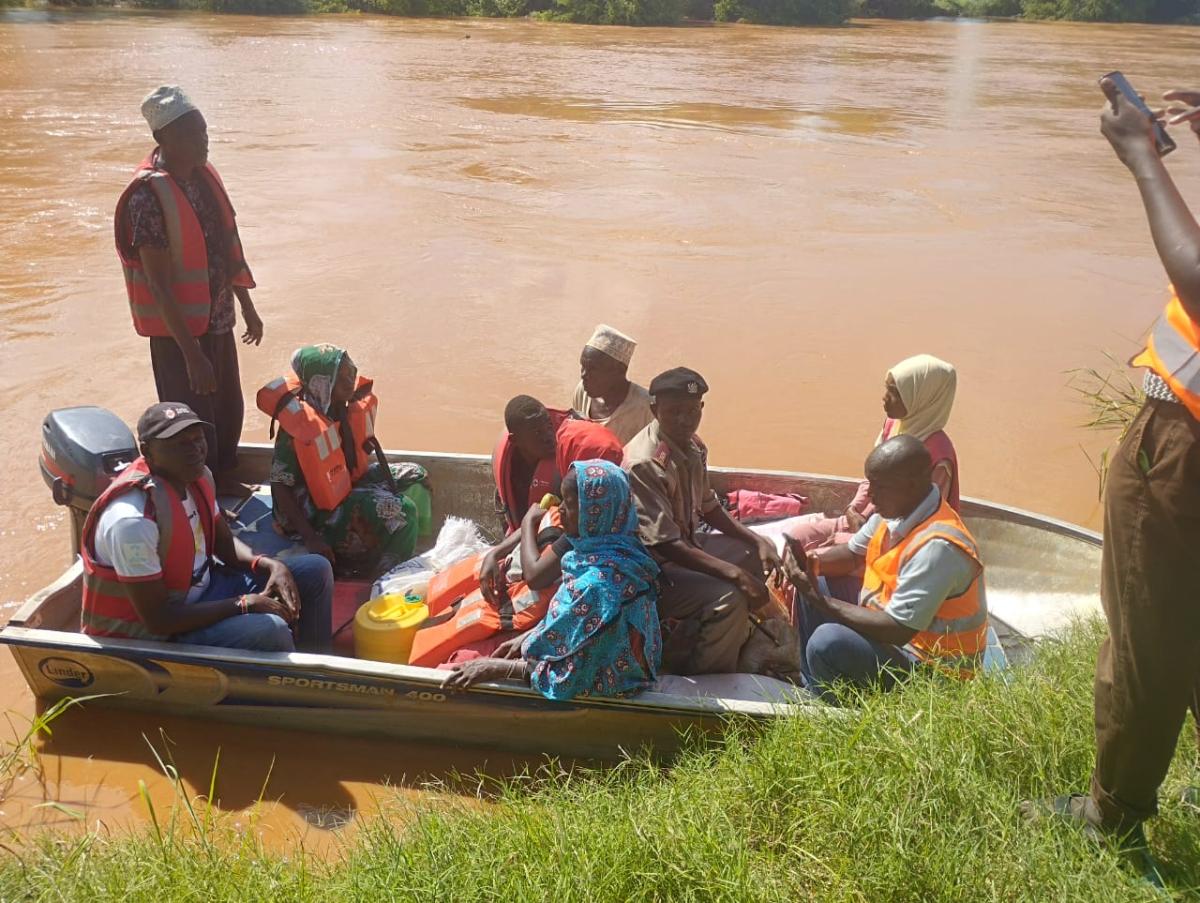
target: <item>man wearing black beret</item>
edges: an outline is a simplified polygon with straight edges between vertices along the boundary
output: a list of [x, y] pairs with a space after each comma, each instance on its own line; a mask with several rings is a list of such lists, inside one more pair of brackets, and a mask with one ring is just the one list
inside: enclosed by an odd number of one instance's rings
[[[694, 370], [680, 367], [662, 373], [650, 383], [651, 406], [655, 419], [625, 446], [625, 466], [639, 510], [639, 536], [662, 566], [663, 577], [658, 610], [667, 632], [663, 654], [663, 670], [678, 674], [735, 672], [739, 653], [750, 632], [749, 611], [764, 607], [771, 601], [762, 575], [781, 567], [774, 545], [729, 516], [709, 484], [706, 448], [697, 435], [708, 385]], [[720, 534], [697, 532], [701, 520]]]

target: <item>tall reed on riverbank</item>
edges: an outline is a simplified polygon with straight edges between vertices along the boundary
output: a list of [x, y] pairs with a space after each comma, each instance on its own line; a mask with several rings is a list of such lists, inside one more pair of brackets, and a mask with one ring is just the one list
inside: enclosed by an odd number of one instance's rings
[[[641, 760], [602, 772], [559, 773], [508, 783], [499, 800], [483, 808], [426, 809], [415, 821], [370, 817], [333, 862], [265, 853], [249, 833], [219, 819], [204, 842], [181, 835], [164, 847], [151, 832], [124, 838], [46, 839], [0, 861], [0, 899], [116, 901], [378, 900], [731, 901], [807, 900], [864, 901], [1130, 901], [1159, 899], [1120, 867], [1114, 855], [1067, 828], [1023, 824], [1016, 811], [1020, 799], [1085, 787], [1092, 760], [1091, 679], [1100, 628], [1092, 626], [1042, 648], [1034, 664], [1004, 680], [989, 678], [961, 684], [923, 677], [893, 695], [867, 695], [849, 717], [783, 721], [759, 733], [745, 732], [714, 749], [694, 749], [668, 771]], [[1152, 846], [1173, 889], [1183, 899], [1200, 900], [1200, 816], [1171, 797], [1189, 777], [1194, 748], [1189, 728], [1164, 792], [1163, 814], [1150, 828]]]
[[1098, 497], [1102, 497], [1112, 453], [1121, 442], [1145, 400], [1145, 396], [1139, 385], [1134, 382], [1128, 367], [1121, 364], [1110, 354], [1106, 354], [1110, 365], [1104, 369], [1084, 368], [1068, 371], [1067, 387], [1077, 394], [1086, 411], [1086, 419], [1082, 425], [1085, 429], [1112, 434], [1113, 438], [1109, 445], [1100, 452], [1098, 460], [1088, 459], [1096, 471], [1098, 479]]
[[77, 698], [69, 697], [57, 701], [34, 715], [25, 728], [18, 728], [13, 722], [11, 716], [6, 716], [13, 739], [0, 746], [0, 804], [8, 797], [15, 782], [29, 771], [39, 769], [37, 746], [40, 738], [52, 734], [52, 724], [71, 708], [99, 697], [89, 696]]

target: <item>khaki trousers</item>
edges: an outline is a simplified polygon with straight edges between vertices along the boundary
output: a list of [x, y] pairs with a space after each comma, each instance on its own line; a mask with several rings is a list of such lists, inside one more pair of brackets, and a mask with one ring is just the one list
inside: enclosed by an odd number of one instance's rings
[[[684, 675], [736, 672], [739, 653], [751, 630], [748, 600], [735, 584], [667, 562], [662, 565], [658, 611], [665, 628], [662, 668], [665, 673]], [[757, 561], [757, 555], [744, 544], [721, 534], [697, 534], [697, 542], [706, 553], [745, 568]]]
[[1095, 680], [1095, 719], [1097, 758], [1091, 792], [1105, 827], [1124, 831], [1157, 812], [1157, 791], [1169, 768], [1189, 704], [1197, 713], [1200, 665], [1200, 425], [1181, 404], [1148, 399], [1113, 458], [1106, 486], [1101, 596], [1110, 634], [1099, 655]]

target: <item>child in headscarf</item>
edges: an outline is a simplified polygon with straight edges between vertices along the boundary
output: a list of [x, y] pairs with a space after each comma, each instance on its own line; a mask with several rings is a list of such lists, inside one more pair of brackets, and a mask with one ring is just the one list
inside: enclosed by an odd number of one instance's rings
[[[284, 530], [299, 535], [309, 552], [324, 555], [334, 566], [337, 575], [373, 578], [413, 556], [419, 525], [418, 506], [402, 491], [417, 484], [426, 485], [427, 474], [415, 464], [391, 464], [387, 472], [380, 463], [374, 461], [340, 504], [330, 512], [319, 508], [311, 500], [292, 437], [282, 428], [276, 436], [270, 479], [276, 518]], [[291, 364], [301, 384], [302, 398], [322, 414], [341, 425], [343, 451], [349, 455], [369, 455], [368, 450], [355, 448], [345, 421], [346, 407], [354, 394], [358, 370], [346, 351], [329, 344], [301, 347], [294, 353]]]
[[462, 689], [484, 680], [519, 677], [549, 699], [566, 700], [578, 696], [629, 696], [653, 684], [661, 659], [661, 641], [657, 610], [657, 579], [660, 569], [637, 538], [637, 512], [627, 477], [621, 468], [603, 459], [572, 464], [562, 482], [564, 535], [550, 552], [561, 557], [562, 583], [541, 623], [508, 649], [518, 658], [482, 658], [455, 665], [443, 685]]
[[[944, 430], [950, 416], [956, 392], [956, 372], [954, 366], [929, 354], [921, 354], [903, 360], [891, 368], [885, 376], [883, 404], [886, 419], [874, 445], [898, 435], [911, 435], [925, 443], [934, 462], [933, 481], [949, 505], [957, 511], [960, 503], [958, 463], [954, 446]], [[852, 501], [840, 516], [814, 516], [789, 528], [787, 534], [797, 546], [807, 549], [845, 539], [862, 525], [874, 510], [868, 495], [868, 484], [865, 480], [860, 483]]]

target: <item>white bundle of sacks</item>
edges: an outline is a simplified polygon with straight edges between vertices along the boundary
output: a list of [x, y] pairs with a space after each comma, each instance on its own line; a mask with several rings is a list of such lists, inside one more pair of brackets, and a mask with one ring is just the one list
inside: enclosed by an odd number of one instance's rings
[[460, 561], [484, 551], [489, 547], [477, 525], [469, 519], [450, 516], [446, 520], [432, 549], [392, 568], [378, 579], [372, 587], [372, 598], [391, 593], [422, 592], [434, 574]]

